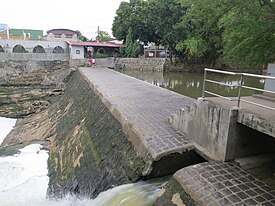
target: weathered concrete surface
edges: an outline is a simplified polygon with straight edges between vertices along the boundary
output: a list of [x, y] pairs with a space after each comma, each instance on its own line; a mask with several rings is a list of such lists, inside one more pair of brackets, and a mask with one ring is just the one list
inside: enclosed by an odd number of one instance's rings
[[[275, 80], [267, 79], [266, 80], [264, 89], [267, 90], [275, 92]], [[270, 63], [269, 65], [268, 63], [267, 74], [268, 76], [275, 77], [275, 64]], [[275, 98], [275, 94], [272, 94], [268, 92], [267, 92], [264, 94], [272, 97]]]
[[[141, 178], [156, 177], [174, 172], [183, 165], [189, 165], [203, 160], [194, 152], [192, 142], [171, 128], [167, 121], [166, 116], [170, 111], [165, 106], [174, 110], [176, 105], [170, 100], [164, 100], [164, 108], [158, 100], [169, 97], [183, 98], [156, 87], [152, 87], [146, 83], [111, 70], [100, 68], [81, 68], [69, 83], [63, 98], [49, 109], [49, 116], [53, 125], [50, 134], [51, 147], [49, 165], [50, 181], [48, 190], [50, 195], [62, 195], [68, 192], [94, 197], [101, 192], [115, 185], [136, 181]], [[160, 158], [165, 164], [160, 164]], [[187, 98], [186, 102], [192, 101]], [[154, 92], [159, 95], [155, 97]], [[167, 167], [168, 163], [172, 167]]]
[[51, 146], [49, 162], [49, 173], [50, 179], [48, 191], [50, 196], [61, 196], [67, 193], [72, 193], [84, 196], [94, 197], [100, 193], [116, 185], [136, 181], [141, 178], [143, 173], [149, 167], [150, 163], [146, 161], [137, 154], [123, 132], [120, 124], [111, 114], [108, 109], [90, 87], [88, 83], [83, 78], [80, 73], [77, 72], [69, 83], [62, 99], [49, 108], [49, 116], [52, 123], [52, 129], [48, 138], [51, 142]]
[[[198, 99], [196, 103], [188, 105], [171, 116], [169, 120], [173, 127], [184, 133], [195, 142], [197, 148], [203, 153], [212, 159], [225, 161], [226, 160], [231, 160], [238, 157], [242, 157], [250, 155], [255, 155], [261, 153], [274, 152], [275, 150], [274, 140], [271, 138], [275, 136], [275, 112], [271, 110], [266, 109], [253, 105], [242, 102], [240, 110], [236, 108], [236, 102], [228, 101], [218, 98], [207, 98], [205, 99]], [[275, 107], [275, 103], [270, 101], [252, 97], [244, 97], [244, 99], [266, 105]]]
[[207, 162], [184, 168], [175, 173], [173, 177], [165, 188], [160, 196], [156, 201], [155, 205], [158, 206], [201, 206], [223, 206], [227, 205], [234, 206], [246, 205], [269, 206], [275, 205], [275, 190], [255, 178], [234, 164], [230, 163]]
[[80, 68], [80, 71], [90, 84], [93, 89], [116, 118], [123, 125], [123, 130], [128, 136], [137, 151], [144, 157], [149, 157], [153, 160], [160, 160], [163, 156], [177, 152], [183, 152], [194, 149], [193, 142], [183, 135], [172, 128], [168, 123], [168, 119], [169, 115], [178, 109], [193, 102], [193, 99], [181, 95], [149, 84], [120, 73], [114, 71], [101, 68], [96, 69], [86, 68]]
[[[266, 134], [270, 136], [275, 137], [275, 111], [257, 106], [258, 105], [253, 105], [245, 102], [241, 102], [240, 107], [238, 114], [237, 122], [249, 127], [253, 129]], [[275, 108], [275, 103], [274, 99], [270, 98], [264, 98], [263, 95], [259, 95], [261, 96], [256, 96], [242, 97], [242, 99], [267, 106]], [[220, 98], [207, 98], [206, 100], [213, 103], [222, 105], [226, 107], [233, 108], [237, 105], [235, 101], [230, 101], [224, 100]]]
[[49, 115], [53, 124], [50, 138], [51, 146], [49, 165], [50, 176], [49, 195], [60, 195], [70, 192], [93, 197], [112, 186], [135, 181], [142, 178], [150, 178], [162, 176], [173, 173], [184, 166], [204, 161], [196, 152], [193, 143], [187, 138], [172, 128], [167, 120], [170, 113], [193, 101], [193, 100], [161, 88], [156, 87], [144, 82], [114, 71], [102, 68], [80, 68], [68, 85], [63, 98], [49, 110]]
[[236, 126], [237, 110], [224, 107], [220, 105], [204, 102], [201, 98], [197, 102], [184, 107], [184, 108], [173, 114], [169, 119], [169, 121], [173, 126], [175, 128], [182, 132], [190, 138], [195, 142], [196, 146], [201, 152], [207, 156], [212, 159], [219, 160], [227, 160], [227, 148], [230, 143], [231, 137], [236, 135]]

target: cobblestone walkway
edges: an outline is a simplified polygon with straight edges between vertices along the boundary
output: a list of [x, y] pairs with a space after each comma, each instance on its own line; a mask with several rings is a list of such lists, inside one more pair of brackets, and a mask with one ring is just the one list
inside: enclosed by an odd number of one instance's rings
[[[193, 103], [192, 99], [159, 87], [154, 86], [145, 82], [112, 70], [101, 68], [80, 68], [80, 71], [86, 79], [90, 82], [91, 86], [99, 95], [105, 104], [122, 125], [135, 134], [135, 138], [139, 138], [141, 143], [147, 152], [139, 151], [142, 155], [146, 155], [150, 154], [153, 160], [158, 160], [165, 155], [176, 152], [183, 152], [194, 148], [193, 142], [172, 128], [168, 122], [168, 117], [173, 113], [187, 105]], [[140, 150], [135, 140], [130, 139], [137, 150]]]
[[275, 206], [275, 191], [264, 183], [258, 180], [237, 166], [231, 163], [207, 162], [184, 168], [175, 173], [174, 177], [182, 186], [185, 192], [189, 194], [193, 200], [202, 206]]

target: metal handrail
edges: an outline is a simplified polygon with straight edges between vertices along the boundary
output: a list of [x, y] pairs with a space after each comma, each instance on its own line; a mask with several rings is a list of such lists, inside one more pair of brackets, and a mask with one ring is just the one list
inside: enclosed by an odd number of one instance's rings
[[[203, 87], [202, 98], [205, 98], [205, 94], [209, 94], [213, 96], [219, 97], [230, 101], [237, 101], [237, 107], [239, 108], [241, 102], [245, 102], [251, 104], [275, 111], [275, 108], [264, 105], [257, 103], [241, 99], [241, 93], [243, 88], [252, 90], [257, 91], [264, 92], [272, 94], [275, 94], [275, 92], [273, 91], [247, 86], [244, 85], [244, 78], [245, 76], [250, 77], [252, 77], [264, 79], [268, 79], [275, 80], [275, 77], [272, 77], [264, 75], [260, 75], [245, 73], [241, 73], [231, 72], [213, 69], [205, 68], [204, 75]], [[237, 99], [232, 99], [206, 90], [206, 85], [207, 81], [209, 83], [225, 86], [235, 87], [238, 88], [238, 95]], [[238, 76], [240, 77], [239, 83], [236, 85], [229, 84], [218, 81], [211, 80], [206, 78], [207, 76], [207, 72], [211, 72], [223, 74]]]

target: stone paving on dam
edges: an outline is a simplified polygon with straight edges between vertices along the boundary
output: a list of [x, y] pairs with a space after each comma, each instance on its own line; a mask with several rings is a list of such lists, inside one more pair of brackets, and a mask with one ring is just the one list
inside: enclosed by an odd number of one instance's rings
[[207, 162], [183, 168], [176, 173], [175, 172], [174, 177], [181, 185], [186, 193], [190, 195], [189, 197], [201, 206], [253, 206], [275, 206], [275, 191], [260, 180], [258, 180], [251, 175], [232, 163]]
[[193, 142], [182, 134], [176, 131], [168, 122], [168, 118], [171, 114], [187, 105], [192, 104], [194, 100], [190, 98], [176, 93], [150, 84], [110, 69], [102, 68], [90, 68], [80, 68], [79, 71], [90, 84], [92, 89], [98, 94], [103, 102], [122, 125], [122, 126], [132, 142], [135, 148], [141, 155], [145, 156], [149, 155], [154, 160], [158, 160], [165, 155], [177, 152], [183, 152], [191, 150], [195, 148]]

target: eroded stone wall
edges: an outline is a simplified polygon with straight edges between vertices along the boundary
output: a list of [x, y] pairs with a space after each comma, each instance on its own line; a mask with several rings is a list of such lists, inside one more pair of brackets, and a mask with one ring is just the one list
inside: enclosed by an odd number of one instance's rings
[[63, 92], [65, 86], [65, 82], [67, 82], [71, 75], [70, 74], [75, 70], [69, 68], [68, 61], [13, 61], [4, 61], [0, 62], [0, 116], [9, 117], [14, 117], [16, 118], [39, 112], [43, 109], [47, 108], [49, 105], [57, 100]]
[[117, 58], [115, 61], [115, 68], [118, 69], [136, 70], [141, 71], [163, 71], [165, 62], [167, 60], [164, 58]]

